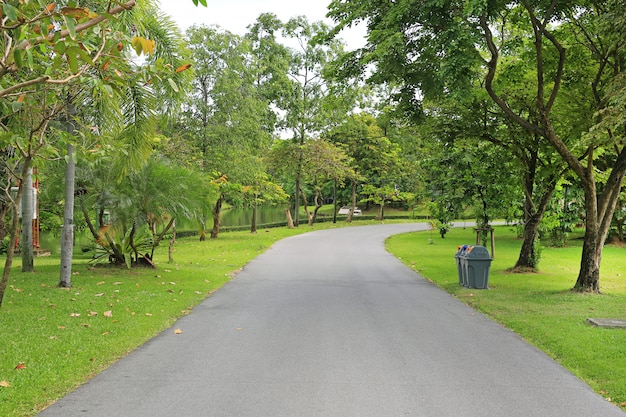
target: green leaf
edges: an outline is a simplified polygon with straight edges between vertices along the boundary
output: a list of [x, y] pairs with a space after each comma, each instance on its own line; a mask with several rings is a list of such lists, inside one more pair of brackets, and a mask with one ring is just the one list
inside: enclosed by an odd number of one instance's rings
[[58, 55], [62, 55], [65, 54], [67, 48], [65, 43], [61, 41], [58, 41], [54, 46], [54, 50]]
[[19, 10], [13, 6], [5, 3], [2, 5], [3, 9], [3, 14], [7, 16], [10, 20], [15, 21], [19, 20], [18, 19], [18, 14]]
[[26, 52], [28, 63], [29, 68], [33, 69], [34, 67], [34, 61], [31, 49], [30, 48], [26, 50]]
[[14, 52], [14, 59], [16, 64], [18, 68], [22, 68], [23, 64], [22, 59], [21, 52], [19, 49], [15, 49]]
[[67, 15], [64, 16], [64, 17], [69, 33], [71, 39], [75, 40], [76, 38], [75, 22], [74, 18]]
[[168, 77], [168, 81], [173, 90], [178, 93], [179, 91], [179, 89], [177, 85], [173, 79], [169, 78]]
[[92, 59], [90, 55], [83, 49], [79, 47], [78, 47], [71, 49], [74, 51], [79, 55], [82, 60], [92, 66], [96, 66]]
[[72, 51], [68, 51], [66, 55], [68, 63], [70, 67], [71, 72], [75, 74], [78, 73], [78, 61], [76, 55], [72, 53], [69, 53]]

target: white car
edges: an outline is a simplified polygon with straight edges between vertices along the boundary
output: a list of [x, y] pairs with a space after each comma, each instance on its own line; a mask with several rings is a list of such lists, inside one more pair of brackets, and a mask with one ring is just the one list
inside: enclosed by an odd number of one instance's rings
[[[341, 215], [348, 215], [350, 211], [351, 206], [343, 206], [339, 209], [338, 214]], [[357, 216], [362, 214], [361, 210], [357, 207], [355, 207], [353, 213], [353, 215]]]

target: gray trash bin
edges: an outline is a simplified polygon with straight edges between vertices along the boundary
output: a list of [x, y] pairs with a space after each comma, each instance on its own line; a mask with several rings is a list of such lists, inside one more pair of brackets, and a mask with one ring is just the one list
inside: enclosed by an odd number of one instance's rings
[[467, 249], [463, 257], [465, 258], [467, 279], [468, 287], [478, 289], [487, 289], [489, 277], [490, 267], [492, 260], [487, 249], [483, 246], [475, 246]]
[[457, 267], [459, 285], [463, 286], [467, 286], [467, 273], [466, 275], [467, 265], [465, 255], [465, 253], [470, 246], [471, 245], [462, 245], [457, 248], [457, 252], [455, 254], [455, 259]]

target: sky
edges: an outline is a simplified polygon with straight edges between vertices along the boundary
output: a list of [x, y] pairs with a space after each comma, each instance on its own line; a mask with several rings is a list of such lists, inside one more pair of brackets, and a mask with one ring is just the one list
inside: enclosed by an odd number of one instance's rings
[[[327, 7], [331, 0], [207, 0], [208, 7], [194, 6], [192, 0], [160, 0], [160, 9], [165, 13], [171, 16], [183, 32], [194, 24], [217, 25], [238, 35], [246, 34], [248, 26], [254, 23], [260, 14], [270, 12], [276, 14], [280, 20], [286, 21], [293, 17], [303, 15], [307, 17], [310, 22], [322, 20], [332, 26], [332, 21], [326, 17]], [[348, 49], [353, 49], [364, 45], [363, 36], [365, 31], [358, 27], [342, 32], [340, 36], [348, 43]]]

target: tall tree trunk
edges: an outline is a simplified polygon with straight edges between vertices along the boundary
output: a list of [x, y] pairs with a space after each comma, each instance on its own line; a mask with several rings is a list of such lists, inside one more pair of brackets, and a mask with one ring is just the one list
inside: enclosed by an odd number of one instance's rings
[[[10, 242], [6, 258], [2, 276], [0, 280], [0, 306], [2, 305], [2, 301], [7, 287], [15, 251], [13, 250], [13, 246], [16, 241], [19, 231], [19, 222], [18, 203], [22, 197], [24, 190], [24, 184], [23, 180], [21, 184], [18, 188], [18, 191], [14, 201], [12, 201], [12, 219], [10, 229]], [[21, 173], [23, 179], [26, 176], [30, 168], [30, 158], [26, 158], [22, 166], [22, 171]], [[9, 177], [9, 184], [11, 180]]]
[[[584, 238], [580, 271], [573, 290], [583, 292], [600, 292], [599, 278], [602, 253], [616, 206], [626, 170], [626, 146], [620, 153], [601, 194], [598, 197], [593, 170], [587, 171], [587, 175], [581, 177], [581, 181], [584, 191], [586, 215], [585, 224], [586, 228]], [[593, 159], [593, 154], [588, 157]]]
[[315, 207], [309, 221], [309, 225], [311, 225], [315, 222], [317, 214], [319, 210], [323, 205], [322, 202], [323, 202], [323, 198], [321, 194], [321, 193], [320, 189], [316, 190], [315, 201]]
[[379, 221], [385, 220], [384, 219], [384, 206], [385, 204], [384, 199], [383, 199], [380, 204], [378, 214], [377, 214], [375, 219]]
[[257, 231], [257, 222], [258, 202], [258, 197], [256, 193], [254, 194], [253, 209], [251, 225], [251, 233], [256, 233]]
[[299, 223], [300, 200], [299, 194], [300, 186], [300, 177], [299, 172], [296, 177], [295, 184], [294, 205], [294, 210], [293, 221], [294, 227], [298, 227]]
[[285, 212], [287, 220], [288, 228], [292, 229], [295, 227], [294, 224], [291, 214], [290, 210], [286, 208]]
[[224, 197], [223, 195], [220, 195], [214, 207], [213, 211], [213, 215], [214, 221], [210, 236], [211, 239], [217, 239], [219, 234], [221, 223], [221, 211], [223, 203]]
[[22, 235], [21, 244], [22, 272], [34, 272], [33, 236], [32, 227], [33, 223], [34, 203], [32, 181], [32, 168], [29, 168], [23, 180], [23, 185], [24, 191], [22, 195]]
[[83, 198], [79, 198], [79, 204], [81, 211], [82, 212], [86, 223], [89, 229], [92, 236], [96, 242], [100, 243], [102, 239], [101, 235], [95, 228], [87, 210], [84, 204]]
[[525, 219], [523, 235], [523, 240], [518, 259], [514, 267], [514, 270], [523, 272], [529, 270], [536, 270], [538, 263], [536, 248], [536, 244], [535, 243], [538, 237], [538, 231], [541, 219], [540, 214], [535, 214]]
[[65, 197], [64, 220], [61, 230], [61, 251], [59, 287], [71, 288], [72, 284], [71, 281], [73, 250], [74, 236], [74, 199], [75, 177], [75, 167], [73, 155], [73, 145], [68, 144], [67, 162], [65, 174]]
[[337, 220], [337, 195], [336, 191], [337, 185], [337, 181], [335, 178], [333, 188], [333, 224], [335, 224]]
[[173, 255], [174, 246], [176, 239], [176, 231], [177, 233], [176, 221], [174, 220], [172, 227], [172, 236], [169, 243], [168, 255], [168, 259], [169, 263], [173, 263], [174, 262]]
[[533, 202], [533, 186], [534, 180], [530, 180], [531, 182], [527, 182], [525, 186], [526, 193], [524, 214], [525, 220], [522, 246], [518, 258], [513, 270], [536, 270], [538, 263], [538, 256], [535, 243], [538, 237], [538, 232], [539, 226], [544, 215], [556, 186], [556, 180], [549, 181], [548, 187], [542, 196], [537, 206]]
[[302, 198], [304, 211], [307, 216], [308, 224], [311, 225], [312, 225], [312, 220], [313, 222], [312, 216], [308, 209], [307, 199], [305, 194], [302, 188], [300, 188], [300, 193]]
[[158, 235], [154, 234], [153, 235], [153, 243], [150, 255], [150, 259], [154, 259], [154, 255], [155, 249], [159, 246], [161, 242], [164, 238], [168, 231], [173, 227], [175, 231], [176, 218], [172, 217], [168, 223]]
[[132, 265], [133, 261], [137, 262], [139, 258], [139, 254], [138, 249], [135, 244], [134, 239], [137, 229], [136, 222], [133, 222], [133, 224], [131, 230], [129, 234], [129, 245], [131, 248], [135, 256], [133, 260], [132, 255], [129, 263], [128, 259], [126, 262], [128, 266]]
[[354, 214], [354, 210], [356, 206], [356, 195], [357, 181], [353, 179], [352, 183], [351, 202], [351, 209], [350, 209], [346, 220], [349, 224], [352, 220]]
[[[18, 235], [19, 227], [19, 220], [18, 209], [17, 204], [13, 204], [13, 214], [11, 224], [10, 243], [6, 258], [4, 267], [2, 277], [0, 281], [0, 306], [2, 305], [2, 301], [6, 290], [14, 256], [13, 243], [15, 242]], [[18, 190], [18, 197], [16, 201], [20, 198]]]

